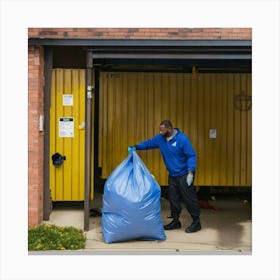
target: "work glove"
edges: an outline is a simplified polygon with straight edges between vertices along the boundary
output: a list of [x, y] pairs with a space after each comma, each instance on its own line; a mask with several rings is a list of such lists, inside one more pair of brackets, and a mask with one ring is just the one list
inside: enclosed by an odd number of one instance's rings
[[129, 146], [128, 149], [129, 154], [130, 153], [136, 150], [135, 146]]
[[194, 176], [193, 173], [188, 173], [187, 178], [186, 176], [186, 180], [187, 186], [191, 186], [192, 185]]

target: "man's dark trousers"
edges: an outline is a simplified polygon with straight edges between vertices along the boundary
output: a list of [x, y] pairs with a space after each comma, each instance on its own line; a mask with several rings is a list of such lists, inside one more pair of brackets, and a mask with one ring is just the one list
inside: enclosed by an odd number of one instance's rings
[[188, 211], [194, 220], [199, 220], [200, 212], [200, 208], [195, 188], [193, 182], [191, 186], [187, 186], [186, 180], [187, 174], [179, 177], [173, 177], [169, 176], [169, 181], [168, 179], [169, 187], [169, 199], [171, 210], [171, 216], [175, 219], [180, 217], [180, 214], [182, 209], [180, 201], [182, 197], [184, 204], [185, 204]]

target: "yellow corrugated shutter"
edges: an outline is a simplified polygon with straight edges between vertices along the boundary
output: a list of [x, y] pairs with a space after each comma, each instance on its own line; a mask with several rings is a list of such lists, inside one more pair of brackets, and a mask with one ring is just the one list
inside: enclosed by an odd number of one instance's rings
[[[102, 168], [102, 178], [108, 177], [112, 171], [127, 155], [127, 146], [134, 144], [152, 137], [159, 132], [159, 122], [164, 119], [170, 119], [174, 125], [188, 135], [198, 155], [196, 185], [203, 186], [251, 186], [252, 180], [252, 143], [251, 78], [251, 74], [196, 74], [162, 73], [100, 72], [99, 119], [99, 153], [98, 166]], [[167, 173], [160, 154], [158, 150], [138, 152], [142, 159], [161, 185], [167, 185]], [[216, 138], [209, 138], [210, 129], [216, 130]]]

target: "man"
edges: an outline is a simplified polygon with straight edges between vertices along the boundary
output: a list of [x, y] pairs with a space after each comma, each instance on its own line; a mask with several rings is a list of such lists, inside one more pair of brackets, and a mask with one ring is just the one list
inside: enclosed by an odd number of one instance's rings
[[131, 152], [134, 150], [145, 150], [159, 148], [161, 152], [164, 162], [169, 173], [169, 177], [168, 181], [169, 185], [169, 198], [171, 210], [171, 215], [173, 219], [170, 223], [164, 226], [164, 230], [169, 230], [181, 228], [181, 224], [179, 219], [182, 208], [180, 202], [180, 197], [182, 197], [188, 211], [192, 218], [192, 224], [185, 229], [185, 232], [192, 233], [201, 230], [200, 217], [200, 209], [195, 188], [193, 184], [196, 167], [196, 154], [188, 137], [177, 128], [174, 128], [169, 120], [165, 120], [160, 123], [159, 133], [151, 139], [142, 142], [136, 145], [128, 147], [128, 151]]

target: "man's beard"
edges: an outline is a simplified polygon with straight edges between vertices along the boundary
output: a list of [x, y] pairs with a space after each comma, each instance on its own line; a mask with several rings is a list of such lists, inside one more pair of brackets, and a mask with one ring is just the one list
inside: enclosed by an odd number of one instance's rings
[[166, 133], [160, 135], [162, 135], [162, 137], [167, 138], [171, 136], [170, 132], [167, 131]]

